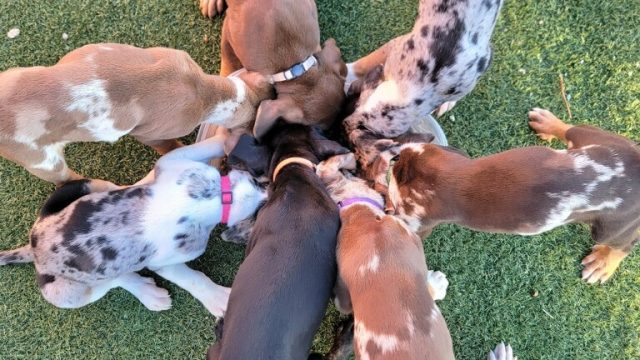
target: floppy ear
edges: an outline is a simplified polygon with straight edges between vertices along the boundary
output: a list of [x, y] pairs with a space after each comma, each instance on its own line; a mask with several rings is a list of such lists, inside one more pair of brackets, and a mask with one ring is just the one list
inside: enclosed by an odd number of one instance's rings
[[314, 152], [320, 161], [322, 161], [330, 157], [337, 155], [345, 154], [350, 152], [350, 150], [344, 147], [337, 142], [326, 138], [315, 128], [311, 128], [311, 141]]
[[249, 135], [243, 134], [239, 139], [233, 150], [229, 153], [227, 163], [232, 167], [239, 165], [244, 165], [245, 169], [250, 172], [252, 176], [257, 177], [266, 173], [269, 165], [269, 154], [266, 146], [258, 144], [257, 140]]
[[265, 100], [261, 102], [258, 108], [253, 133], [255, 138], [259, 139], [266, 134], [279, 118], [281, 118], [290, 123], [303, 123], [303, 110], [295, 104], [292, 98], [288, 97], [284, 97], [274, 100]]
[[343, 77], [347, 77], [347, 67], [342, 59], [340, 50], [336, 43], [335, 39], [329, 38], [324, 42], [323, 47], [320, 53], [320, 56], [333, 71]]
[[395, 177], [397, 186], [400, 186], [407, 183], [413, 179], [414, 173], [410, 161], [406, 158], [398, 158], [393, 168], [393, 176]]

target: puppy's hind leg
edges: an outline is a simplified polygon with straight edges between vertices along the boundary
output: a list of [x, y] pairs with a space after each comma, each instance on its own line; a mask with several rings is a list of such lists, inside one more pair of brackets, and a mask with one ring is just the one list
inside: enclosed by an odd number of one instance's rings
[[533, 108], [528, 114], [530, 127], [533, 129], [542, 140], [549, 141], [556, 137], [567, 144], [566, 133], [572, 126], [563, 122], [554, 115], [554, 114], [547, 110], [539, 108]]
[[123, 288], [133, 295], [148, 309], [152, 311], [159, 311], [171, 309], [171, 299], [167, 290], [157, 286], [152, 278], [142, 276], [136, 273], [129, 273], [112, 280], [112, 284]]
[[503, 343], [499, 343], [495, 349], [491, 351], [488, 355], [488, 360], [517, 360], [517, 357], [513, 356], [513, 351], [510, 345], [506, 345]]
[[92, 286], [73, 280], [48, 274], [42, 274], [37, 271], [37, 282], [43, 296], [47, 301], [57, 307], [68, 309], [82, 307], [98, 300], [104, 296], [110, 289], [117, 287], [113, 280], [109, 280]]
[[431, 296], [435, 300], [441, 300], [445, 298], [447, 289], [449, 284], [445, 274], [439, 271], [428, 270], [426, 277], [426, 281], [428, 290]]
[[178, 264], [152, 269], [156, 273], [179, 286], [187, 291], [204, 305], [211, 314], [217, 317], [223, 316], [226, 309], [231, 289], [216, 284], [203, 273], [192, 269], [184, 264]]

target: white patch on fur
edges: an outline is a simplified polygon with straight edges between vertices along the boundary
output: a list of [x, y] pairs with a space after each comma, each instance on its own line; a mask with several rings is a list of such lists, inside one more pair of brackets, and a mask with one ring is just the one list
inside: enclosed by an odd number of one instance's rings
[[409, 97], [404, 94], [396, 82], [391, 80], [387, 80], [379, 84], [378, 86], [365, 103], [358, 111], [363, 112], [371, 112], [380, 104], [395, 106], [401, 106], [406, 104]]
[[400, 341], [397, 336], [393, 335], [376, 333], [367, 329], [364, 324], [356, 319], [355, 322], [354, 336], [358, 347], [358, 351], [362, 360], [369, 360], [371, 358], [367, 351], [367, 345], [371, 340], [381, 351], [384, 354], [395, 351], [398, 348]]
[[43, 150], [45, 154], [45, 158], [42, 162], [38, 164], [33, 166], [33, 168], [42, 169], [48, 171], [53, 170], [57, 164], [63, 160], [62, 156], [64, 147], [66, 144], [66, 142], [60, 142], [44, 146]]
[[[599, 204], [591, 204], [590, 201], [592, 194], [599, 184], [605, 183], [611, 180], [615, 177], [625, 177], [624, 164], [620, 161], [616, 161], [615, 167], [610, 167], [599, 163], [590, 158], [585, 152], [571, 154], [574, 160], [574, 168], [577, 173], [582, 174], [586, 168], [590, 168], [598, 174], [593, 180], [585, 184], [585, 190], [581, 193], [572, 193], [565, 191], [558, 193], [546, 193], [549, 198], [559, 199], [558, 203], [550, 212], [543, 226], [531, 234], [537, 234], [542, 233], [569, 222], [571, 214], [575, 212], [583, 212], [598, 211], [606, 209], [615, 209], [623, 202], [623, 198], [617, 198], [610, 200], [606, 200]], [[582, 149], [585, 150], [595, 146], [590, 146]]]
[[445, 298], [449, 283], [447, 278], [445, 274], [439, 271], [428, 270], [426, 278], [427, 285], [434, 291], [433, 298], [435, 300], [441, 300]]
[[220, 102], [221, 103], [216, 104], [212, 111], [206, 116], [204, 122], [214, 124], [218, 124], [222, 125], [233, 116], [240, 105], [245, 101], [246, 93], [246, 85], [242, 80], [236, 77], [229, 77], [228, 79], [232, 81], [236, 89], [236, 98]]
[[402, 150], [407, 149], [409, 149], [413, 151], [418, 155], [422, 154], [424, 151], [424, 149], [423, 144], [417, 143], [409, 143], [402, 146], [401, 147], [399, 151], [402, 152]]
[[78, 126], [86, 129], [98, 140], [114, 142], [126, 134], [132, 129], [120, 130], [115, 127], [115, 122], [111, 115], [112, 106], [105, 88], [105, 81], [100, 79], [95, 79], [83, 84], [70, 86], [69, 93], [72, 99], [65, 109], [69, 112], [79, 111], [86, 114], [87, 118], [85, 122]]
[[46, 109], [30, 108], [22, 108], [16, 112], [16, 128], [14, 136], [15, 141], [26, 145], [33, 149], [37, 149], [36, 140], [48, 132], [45, 124], [50, 115]]
[[372, 272], [373, 273], [377, 272], [380, 264], [380, 258], [377, 254], [373, 253], [375, 254], [370, 258], [369, 262], [360, 266], [358, 270], [360, 275], [363, 276], [368, 272]]

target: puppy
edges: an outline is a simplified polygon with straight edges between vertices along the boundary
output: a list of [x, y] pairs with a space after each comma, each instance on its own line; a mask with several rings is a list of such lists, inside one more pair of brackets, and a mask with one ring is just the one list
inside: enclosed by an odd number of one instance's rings
[[418, 17], [411, 32], [394, 39], [369, 55], [352, 64], [351, 69], [355, 76], [362, 77], [377, 65], [384, 64], [384, 80], [367, 99], [363, 100], [356, 117], [351, 120], [352, 124], [363, 123], [366, 128], [384, 137], [395, 137], [407, 131], [413, 123], [429, 114], [439, 105], [460, 99], [473, 89], [479, 76], [487, 70], [491, 60], [490, 38], [493, 31], [498, 13], [502, 5], [502, 0], [474, 0], [462, 1], [440, 0], [420, 0]]
[[603, 282], [609, 279], [640, 238], [640, 150], [636, 144], [624, 138], [590, 126], [573, 126], [563, 123], [547, 110], [535, 109], [529, 113], [530, 125], [542, 139], [558, 138], [568, 145], [568, 150], [555, 150], [544, 147], [530, 147], [515, 149], [482, 158], [472, 159], [450, 149], [428, 144], [408, 144], [401, 146], [398, 158], [390, 171], [388, 194], [390, 203], [413, 230], [428, 233], [439, 223], [452, 223], [482, 231], [529, 235], [538, 234], [568, 223], [577, 222], [590, 224], [596, 244], [590, 254], [583, 259], [582, 278], [590, 283]]
[[337, 115], [344, 97], [343, 86], [347, 71], [338, 47], [332, 38], [324, 43], [324, 48], [320, 48], [320, 35], [315, 0], [260, 1], [256, 0], [200, 0], [201, 8], [205, 16], [214, 16], [228, 7], [222, 28], [221, 43], [221, 75], [226, 76], [241, 68], [267, 75], [275, 87], [278, 99], [263, 102], [260, 106], [254, 128], [254, 135], [259, 139], [280, 117], [289, 122], [320, 126], [325, 129], [329, 127]]
[[199, 123], [213, 123], [232, 128], [250, 123], [253, 119], [260, 101], [271, 97], [272, 88], [264, 77], [256, 73], [247, 73], [238, 78], [226, 78], [205, 74], [186, 52], [165, 48], [143, 49], [121, 44], [94, 44], [84, 46], [69, 53], [51, 67], [14, 68], [0, 74], [0, 155], [24, 167], [34, 175], [58, 185], [81, 177], [66, 166], [63, 150], [67, 143], [81, 141], [115, 141], [127, 133], [163, 154], [181, 145], [174, 139], [191, 133]]
[[285, 125], [281, 123], [271, 129], [264, 138], [262, 146], [245, 134], [229, 156], [229, 162], [232, 166], [240, 162], [252, 170], [254, 175], [266, 174], [272, 179], [267, 202], [259, 212], [246, 249], [246, 256], [235, 277], [224, 321], [217, 325], [217, 343], [209, 348], [208, 359], [307, 359], [315, 333], [325, 313], [335, 280], [336, 272], [335, 248], [340, 222], [338, 210], [315, 171], [313, 165], [331, 156], [349, 151], [334, 142], [326, 139], [308, 127], [300, 125]]
[[210, 158], [222, 156], [223, 138], [215, 137], [206, 141], [174, 150], [159, 159], [153, 171], [136, 185], [124, 188], [99, 180], [80, 180], [69, 182], [54, 192], [44, 205], [30, 233], [30, 243], [16, 250], [0, 252], [0, 265], [23, 262], [35, 262], [38, 285], [45, 299], [59, 308], [78, 308], [100, 299], [112, 288], [121, 287], [133, 294], [150, 310], [157, 311], [170, 309], [171, 300], [167, 291], [156, 286], [152, 278], [143, 277], [136, 273], [146, 267], [188, 291], [214, 315], [218, 317], [224, 313], [230, 289], [215, 284], [201, 272], [190, 269], [184, 264], [204, 253], [212, 229], [221, 221], [232, 225], [253, 214], [265, 199], [265, 192], [256, 185], [248, 173], [234, 170], [226, 177], [221, 177], [217, 170], [205, 164]]
[[341, 227], [338, 238], [337, 256], [338, 274], [334, 290], [336, 306], [342, 313], [354, 313], [354, 345], [357, 359], [454, 359], [452, 341], [445, 321], [434, 301], [444, 298], [448, 282], [442, 273], [427, 272], [422, 241], [415, 233], [411, 232], [403, 221], [384, 213], [382, 196], [367, 186], [366, 182], [347, 173], [340, 172], [341, 167], [355, 169], [356, 163], [354, 154], [338, 155], [317, 166], [317, 171], [340, 210]]

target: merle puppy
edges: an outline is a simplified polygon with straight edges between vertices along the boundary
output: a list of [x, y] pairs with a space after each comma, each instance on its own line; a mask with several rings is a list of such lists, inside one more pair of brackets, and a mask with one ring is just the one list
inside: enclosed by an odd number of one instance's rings
[[266, 174], [272, 179], [267, 202], [259, 212], [246, 249], [246, 257], [235, 277], [224, 322], [219, 323], [216, 330], [218, 342], [209, 348], [208, 359], [260, 359], [297, 360], [307, 358], [314, 335], [324, 315], [336, 278], [336, 239], [340, 224], [338, 209], [315, 172], [315, 164], [331, 156], [349, 151], [335, 142], [326, 139], [309, 127], [300, 125], [285, 125], [281, 122], [266, 134], [261, 145], [245, 134], [228, 158], [231, 165], [242, 163], [256, 176]]
[[[169, 309], [172, 303], [167, 290], [156, 286], [152, 278], [141, 276], [136, 272], [146, 267], [190, 292], [215, 316], [222, 316], [226, 307], [230, 289], [216, 284], [201, 272], [189, 268], [185, 263], [198, 257], [205, 251], [211, 230], [223, 219], [230, 226], [254, 214], [265, 198], [265, 191], [259, 187], [248, 173], [241, 171], [231, 171], [226, 179], [214, 168], [206, 164], [211, 158], [223, 156], [224, 137], [213, 137], [205, 141], [173, 150], [158, 160], [153, 172], [132, 187], [121, 187], [102, 180], [79, 180], [67, 183], [53, 193], [44, 205], [30, 233], [30, 243], [18, 249], [0, 252], [0, 265], [34, 261], [39, 287], [44, 298], [54, 305], [63, 308], [78, 308], [100, 299], [112, 288], [122, 287], [138, 298], [149, 310], [157, 311]], [[233, 199], [231, 204], [223, 200], [223, 196]]]

